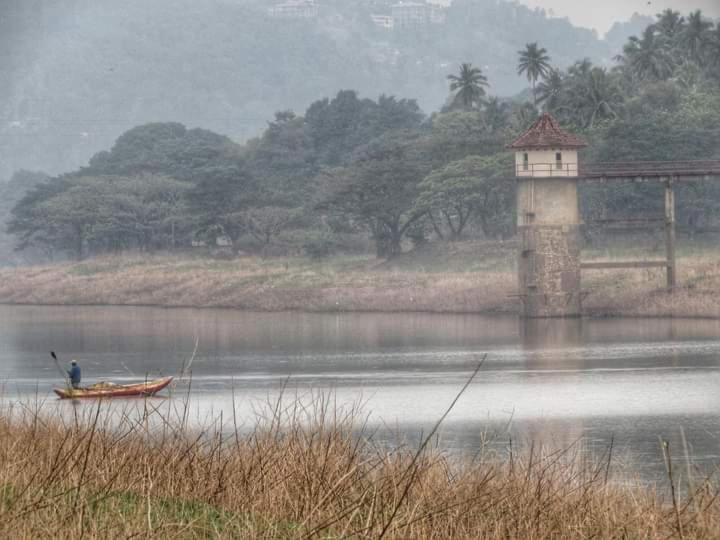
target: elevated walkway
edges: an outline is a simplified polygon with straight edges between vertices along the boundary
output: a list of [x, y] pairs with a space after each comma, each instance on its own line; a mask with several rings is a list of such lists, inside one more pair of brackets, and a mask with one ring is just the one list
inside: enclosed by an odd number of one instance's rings
[[648, 180], [687, 180], [708, 179], [715, 177], [720, 177], [720, 160], [701, 160], [699, 161], [652, 161], [595, 163], [581, 164], [578, 171], [578, 179], [583, 180], [635, 180], [639, 181]]

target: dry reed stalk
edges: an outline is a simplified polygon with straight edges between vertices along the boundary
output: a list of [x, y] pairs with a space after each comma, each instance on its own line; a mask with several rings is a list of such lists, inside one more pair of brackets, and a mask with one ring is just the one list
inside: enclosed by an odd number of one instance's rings
[[519, 538], [707, 538], [720, 536], [720, 512], [717, 487], [708, 479], [694, 491], [683, 494], [674, 489], [673, 507], [664, 505], [660, 496], [647, 488], [617, 485], [607, 481], [611, 450], [598, 460], [588, 459], [578, 443], [556, 452], [535, 444], [529, 453], [512, 448], [509, 460], [487, 455], [474, 460], [451, 458], [424, 442], [417, 450], [407, 447], [388, 448], [375, 443], [356, 407], [339, 407], [330, 396], [318, 396], [310, 403], [287, 398], [267, 404], [250, 430], [238, 429], [236, 420], [227, 423], [221, 418], [193, 430], [187, 426], [187, 401], [177, 410], [162, 408], [150, 400], [138, 408], [89, 407], [70, 417], [47, 411], [43, 406], [14, 406], [0, 414], [0, 537], [105, 538], [109, 537], [252, 538]]

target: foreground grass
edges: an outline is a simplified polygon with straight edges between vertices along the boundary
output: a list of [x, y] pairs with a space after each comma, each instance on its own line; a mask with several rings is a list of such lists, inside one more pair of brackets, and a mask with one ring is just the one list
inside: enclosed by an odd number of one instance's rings
[[[0, 303], [86, 305], [90, 304], [219, 307], [263, 311], [341, 311], [495, 313], [518, 313], [519, 307], [515, 270], [516, 248], [514, 242], [469, 242], [433, 243], [389, 262], [379, 261], [373, 257], [339, 256], [320, 261], [301, 258], [270, 258], [243, 257], [229, 262], [186, 256], [129, 256], [103, 257], [82, 262], [0, 270]], [[584, 304], [587, 313], [599, 316], [628, 316], [720, 317], [720, 251], [712, 242], [706, 245], [685, 241], [678, 251], [678, 288], [671, 294], [665, 291], [664, 269], [591, 271], [583, 272], [583, 287], [587, 294]], [[661, 251], [645, 253], [631, 245], [611, 249], [592, 248], [583, 253], [583, 260], [662, 259]]]
[[218, 424], [199, 433], [183, 427], [187, 411], [163, 416], [146, 408], [144, 413], [113, 412], [100, 402], [69, 419], [20, 408], [0, 415], [0, 536], [7, 538], [102, 538], [131, 537], [154, 538], [523, 538], [708, 538], [720, 536], [720, 505], [717, 488], [707, 480], [677, 500], [644, 488], [607, 483], [610, 455], [594, 463], [572, 449], [547, 454], [535, 448], [521, 456], [511, 452], [501, 460], [485, 456], [467, 461], [451, 460], [436, 450], [378, 447], [358, 423], [357, 411], [335, 410], [328, 401], [318, 400], [308, 407], [295, 402], [283, 410], [278, 404], [259, 416], [255, 428], [248, 432]]

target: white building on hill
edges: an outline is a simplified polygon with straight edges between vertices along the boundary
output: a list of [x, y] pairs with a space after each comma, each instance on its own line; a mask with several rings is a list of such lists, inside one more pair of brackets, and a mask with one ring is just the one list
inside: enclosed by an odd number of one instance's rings
[[392, 5], [391, 10], [394, 28], [405, 28], [423, 26], [429, 23], [430, 17], [430, 11], [429, 7], [426, 3], [412, 2], [406, 2], [402, 1]]
[[301, 19], [306, 19], [317, 18], [319, 11], [318, 4], [313, 0], [288, 0], [285, 2], [274, 6], [268, 9], [269, 15], [274, 18]]

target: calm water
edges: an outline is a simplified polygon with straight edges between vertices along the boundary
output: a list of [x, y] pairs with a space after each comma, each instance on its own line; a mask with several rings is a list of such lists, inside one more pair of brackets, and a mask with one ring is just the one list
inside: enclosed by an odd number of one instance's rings
[[5, 400], [45, 398], [49, 407], [72, 408], [72, 403], [55, 400], [50, 389], [61, 381], [47, 351], [56, 350], [62, 359], [80, 358], [86, 383], [97, 379], [130, 380], [158, 374], [175, 374], [193, 351], [196, 336], [199, 340], [190, 393], [191, 417], [199, 422], [222, 413], [228, 419], [234, 403], [240, 421], [249, 426], [260, 403], [276, 397], [284, 383], [287, 393], [305, 398], [319, 392], [332, 392], [339, 404], [363, 403], [363, 409], [388, 440], [399, 436], [415, 441], [446, 409], [484, 353], [488, 356], [478, 377], [454, 408], [441, 430], [440, 444], [452, 452], [475, 452], [489, 435], [496, 446], [533, 440], [561, 448], [581, 439], [584, 447], [600, 454], [613, 438], [615, 452], [625, 467], [647, 479], [661, 478], [663, 468], [658, 437], [669, 439], [678, 456], [686, 444], [693, 463], [705, 471], [720, 463], [720, 321], [642, 320], [539, 321], [522, 325], [517, 319], [463, 315], [391, 314], [260, 314], [221, 310], [85, 307], [81, 308], [0, 306], [0, 379]]

